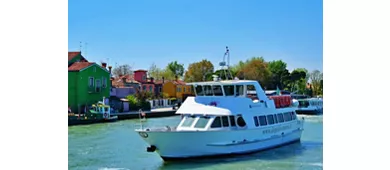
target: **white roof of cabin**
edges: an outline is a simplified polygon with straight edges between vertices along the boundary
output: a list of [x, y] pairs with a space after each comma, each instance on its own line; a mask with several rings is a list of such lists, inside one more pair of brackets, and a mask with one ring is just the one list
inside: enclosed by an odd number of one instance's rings
[[186, 99], [186, 100], [176, 112], [176, 114], [198, 114], [217, 115], [232, 115], [231, 111], [227, 109], [217, 107], [213, 106], [206, 105], [198, 103], [195, 102], [195, 98], [194, 97], [190, 97]]

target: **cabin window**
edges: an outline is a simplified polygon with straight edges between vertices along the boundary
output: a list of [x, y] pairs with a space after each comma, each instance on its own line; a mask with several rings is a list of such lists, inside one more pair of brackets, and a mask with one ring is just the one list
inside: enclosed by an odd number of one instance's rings
[[234, 86], [232, 85], [224, 85], [223, 88], [224, 86], [224, 91], [226, 96], [233, 96], [234, 94]]
[[204, 92], [202, 86], [196, 86], [195, 89], [197, 95], [199, 96], [203, 96], [204, 94]]
[[221, 86], [217, 85], [214, 85], [213, 87], [213, 91], [215, 96], [223, 96], [223, 94]]
[[254, 85], [247, 85], [247, 89], [246, 94], [247, 92], [247, 97], [252, 99], [253, 100], [258, 100], [257, 93]]
[[202, 86], [204, 87], [205, 95], [208, 96], [213, 96], [213, 92], [211, 86], [209, 85], [204, 85], [206, 86]]
[[193, 123], [196, 119], [195, 116], [188, 116], [190, 117], [186, 117], [186, 118], [181, 126], [184, 127], [191, 127]]
[[242, 117], [241, 116], [237, 118], [237, 122], [238, 126], [242, 127], [246, 126], [246, 123]]
[[279, 122], [284, 122], [284, 118], [282, 113], [280, 113], [276, 116], [278, 116], [278, 122], [281, 123]]
[[244, 86], [242, 85], [236, 85], [236, 94], [235, 92], [236, 96], [243, 96], [244, 94]]
[[285, 112], [287, 113], [283, 113], [284, 117], [284, 120], [287, 121], [291, 121], [291, 116], [289, 112]]
[[211, 123], [211, 128], [218, 128], [222, 127], [221, 120], [221, 119], [218, 115], [214, 120], [212, 124]]
[[199, 117], [199, 118], [196, 124], [195, 123], [195, 128], [205, 128], [210, 119], [210, 117], [206, 116], [202, 117]]
[[235, 127], [236, 127], [236, 124], [234, 116], [229, 116], [230, 122], [230, 126]]
[[263, 126], [267, 125], [266, 117], [264, 116], [259, 116], [260, 125]]
[[254, 122], [256, 127], [260, 126], [259, 125], [259, 121], [257, 116], [252, 117], [254, 118]]
[[229, 121], [227, 116], [222, 116], [222, 123], [223, 127], [229, 127]]
[[277, 115], [275, 114], [273, 115], [274, 117], [275, 124], [278, 123]]
[[271, 125], [275, 123], [274, 120], [274, 119], [273, 115], [267, 115], [267, 120], [269, 125]]
[[296, 114], [293, 113], [295, 112], [290, 112], [292, 119], [292, 120], [296, 120], [297, 116], [296, 118]]

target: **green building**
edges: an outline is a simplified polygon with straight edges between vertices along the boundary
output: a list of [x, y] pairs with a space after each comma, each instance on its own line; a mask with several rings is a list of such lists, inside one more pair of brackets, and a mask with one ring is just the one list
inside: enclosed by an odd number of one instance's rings
[[79, 113], [79, 111], [83, 112], [86, 105], [89, 106], [103, 100], [103, 97], [109, 98], [110, 92], [110, 72], [106, 68], [106, 63], [102, 63], [102, 66], [99, 65], [93, 62], [88, 62], [81, 54], [81, 52], [68, 52], [68, 104], [71, 109], [73, 113]]

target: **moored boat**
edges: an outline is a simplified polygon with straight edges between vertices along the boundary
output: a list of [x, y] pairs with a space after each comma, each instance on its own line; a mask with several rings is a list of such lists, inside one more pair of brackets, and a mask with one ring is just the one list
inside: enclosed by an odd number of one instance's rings
[[111, 122], [118, 120], [118, 116], [114, 115], [111, 114], [111, 109], [109, 105], [105, 105], [104, 102], [99, 102], [96, 104], [92, 105], [92, 106], [88, 113], [82, 114], [74, 114], [68, 115], [68, 126], [75, 125], [81, 125], [98, 123]]
[[322, 98], [309, 98], [305, 99], [298, 99], [297, 101], [297, 105], [294, 105], [297, 107], [296, 112], [298, 114], [302, 114], [313, 115], [322, 114], [323, 112], [323, 102]]

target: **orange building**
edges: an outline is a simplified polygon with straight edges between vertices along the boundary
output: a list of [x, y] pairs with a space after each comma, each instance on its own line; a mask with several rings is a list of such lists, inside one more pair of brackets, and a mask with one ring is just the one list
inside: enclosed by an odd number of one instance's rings
[[193, 96], [194, 94], [192, 87], [193, 86], [187, 85], [184, 81], [178, 80], [164, 80], [164, 77], [162, 81], [156, 81], [156, 84], [162, 84], [162, 93], [168, 95], [168, 97], [172, 98], [176, 98], [178, 101], [182, 102], [189, 96]]

